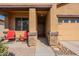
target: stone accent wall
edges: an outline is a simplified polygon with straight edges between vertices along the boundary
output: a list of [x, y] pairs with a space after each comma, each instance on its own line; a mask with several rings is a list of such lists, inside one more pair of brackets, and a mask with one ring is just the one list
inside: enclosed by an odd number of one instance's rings
[[56, 46], [58, 43], [58, 32], [51, 32], [50, 35], [49, 45], [52, 46]]
[[34, 36], [29, 36], [29, 38], [28, 42], [29, 46], [35, 46], [36, 44], [36, 37]]
[[35, 46], [36, 45], [37, 35], [36, 33], [29, 33], [28, 44], [30, 46]]
[[51, 35], [50, 39], [49, 43], [50, 41], [49, 45], [52, 46], [56, 46], [57, 44], [57, 36], [52, 36]]

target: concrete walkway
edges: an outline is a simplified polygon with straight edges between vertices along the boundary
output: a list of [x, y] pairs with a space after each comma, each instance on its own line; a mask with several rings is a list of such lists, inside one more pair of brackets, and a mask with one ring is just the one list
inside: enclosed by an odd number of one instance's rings
[[36, 52], [35, 55], [38, 56], [55, 56], [55, 54], [53, 50], [48, 46], [46, 45], [47, 43], [45, 38], [41, 38], [37, 40]]
[[39, 40], [37, 40], [37, 45], [36, 46], [28, 47], [26, 43], [18, 42], [13, 42], [6, 45], [10, 48], [8, 49], [9, 51], [10, 53], [11, 51], [13, 55], [18, 56], [54, 56], [55, 54], [51, 47], [49, 47], [47, 42], [46, 39], [42, 38]]
[[78, 55], [79, 55], [79, 41], [60, 41], [63, 45], [64, 46], [66, 47]]

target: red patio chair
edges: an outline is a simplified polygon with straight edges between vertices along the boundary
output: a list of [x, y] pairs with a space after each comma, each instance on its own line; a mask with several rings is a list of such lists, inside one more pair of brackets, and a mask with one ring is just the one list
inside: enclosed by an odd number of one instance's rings
[[20, 41], [24, 41], [28, 39], [28, 32], [26, 31], [24, 31], [22, 35], [20, 37]]
[[6, 35], [5, 38], [7, 40], [14, 40], [15, 38], [15, 31], [13, 30], [9, 30]]

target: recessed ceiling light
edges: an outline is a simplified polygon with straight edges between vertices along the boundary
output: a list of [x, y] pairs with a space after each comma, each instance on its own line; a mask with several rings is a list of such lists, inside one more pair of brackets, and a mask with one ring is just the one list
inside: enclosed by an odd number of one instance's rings
[[40, 16], [44, 16], [42, 13]]

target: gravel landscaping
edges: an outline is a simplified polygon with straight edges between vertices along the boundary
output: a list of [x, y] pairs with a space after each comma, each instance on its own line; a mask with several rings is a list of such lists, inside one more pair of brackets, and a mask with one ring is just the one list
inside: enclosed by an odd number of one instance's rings
[[12, 53], [13, 55], [18, 56], [34, 56], [35, 54], [35, 46], [29, 47], [28, 48], [27, 44], [20, 42], [14, 42], [16, 43], [8, 44], [7, 44], [9, 48], [8, 47], [8, 51]]

